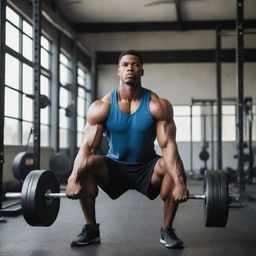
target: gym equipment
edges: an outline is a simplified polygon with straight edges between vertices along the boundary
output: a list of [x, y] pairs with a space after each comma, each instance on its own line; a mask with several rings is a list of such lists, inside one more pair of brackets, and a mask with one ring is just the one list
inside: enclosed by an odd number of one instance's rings
[[[48, 226], [52, 225], [57, 217], [59, 211], [60, 199], [68, 196], [64, 193], [59, 193], [59, 184], [55, 174], [51, 171], [47, 170], [34, 170], [29, 173], [24, 181], [21, 193], [5, 193], [6, 198], [21, 198], [21, 204], [24, 217], [28, 224], [32, 226]], [[212, 171], [206, 170], [204, 178], [204, 194], [190, 194], [188, 199], [200, 199], [204, 200], [204, 205], [205, 227], [225, 227], [228, 217], [228, 203], [229, 199], [226, 174], [224, 171]]]
[[14, 177], [19, 180], [24, 180], [28, 173], [36, 168], [35, 163], [35, 154], [30, 152], [28, 152], [29, 147], [29, 143], [31, 136], [33, 132], [33, 128], [31, 127], [28, 138], [27, 143], [27, 148], [25, 152], [19, 152], [15, 157], [12, 163], [12, 169]]
[[[40, 110], [41, 109], [43, 109], [50, 105], [51, 105], [51, 101], [50, 100], [46, 95], [40, 94], [39, 101]], [[31, 99], [35, 100], [35, 95], [31, 94], [25, 94], [25, 96]]]
[[12, 169], [14, 177], [19, 180], [24, 180], [28, 173], [33, 170], [35, 169], [34, 160], [34, 155], [33, 153], [25, 152], [19, 152], [15, 157], [12, 164]]
[[49, 164], [50, 170], [52, 170], [57, 176], [60, 180], [62, 180], [66, 179], [69, 175], [72, 167], [72, 164], [70, 158], [66, 155], [63, 153], [59, 152], [57, 153], [51, 157]]

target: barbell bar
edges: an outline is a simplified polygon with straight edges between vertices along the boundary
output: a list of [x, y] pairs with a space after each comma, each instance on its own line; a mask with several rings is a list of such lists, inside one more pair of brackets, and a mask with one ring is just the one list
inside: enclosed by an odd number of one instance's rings
[[[22, 196], [21, 192], [9, 192], [5, 193], [5, 198], [10, 199], [21, 199], [22, 197]], [[45, 193], [45, 198], [67, 198], [67, 194], [65, 193]], [[205, 199], [205, 195], [203, 194], [199, 195], [201, 194], [189, 194], [189, 199], [203, 199], [203, 200]]]
[[[56, 176], [52, 171], [46, 170], [33, 170], [26, 177], [23, 184], [21, 193], [15, 193], [9, 192], [5, 194], [5, 198], [10, 199], [21, 199], [22, 213], [27, 223], [32, 226], [49, 226], [53, 224], [57, 217], [60, 205], [60, 198], [67, 198], [67, 194], [59, 192], [60, 188], [58, 180]], [[204, 177], [204, 194], [189, 194], [189, 199], [197, 199], [204, 200], [204, 209], [205, 227], [225, 227], [228, 219], [228, 209], [229, 202], [232, 196], [229, 196], [228, 191], [227, 174], [223, 171], [212, 171], [206, 170]]]

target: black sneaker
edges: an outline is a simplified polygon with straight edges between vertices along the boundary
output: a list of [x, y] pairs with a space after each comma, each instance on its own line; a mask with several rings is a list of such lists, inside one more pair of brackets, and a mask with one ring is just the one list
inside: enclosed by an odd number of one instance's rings
[[161, 227], [161, 236], [160, 243], [164, 244], [167, 248], [172, 248], [174, 249], [183, 248], [183, 243], [176, 235], [173, 228], [169, 227], [170, 228], [162, 229]]
[[88, 224], [84, 226], [81, 233], [71, 242], [71, 246], [83, 246], [88, 245], [94, 243], [99, 243], [101, 239], [100, 238], [99, 224], [95, 227], [89, 224]]

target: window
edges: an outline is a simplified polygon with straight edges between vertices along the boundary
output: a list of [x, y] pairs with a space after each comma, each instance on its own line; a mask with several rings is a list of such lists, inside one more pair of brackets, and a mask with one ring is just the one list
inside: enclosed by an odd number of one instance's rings
[[253, 105], [253, 111], [252, 109], [253, 114], [252, 119], [253, 117], [252, 124], [252, 140], [255, 141], [256, 141], [256, 105]]
[[77, 146], [80, 146], [83, 140], [84, 129], [86, 122], [87, 109], [91, 103], [91, 94], [90, 87], [89, 75], [85, 70], [85, 68], [82, 68], [78, 67], [77, 82], [78, 80], [78, 87], [77, 108]]
[[[176, 135], [176, 141], [179, 142], [186, 142], [190, 141], [191, 132], [190, 127], [191, 122], [190, 117], [190, 106], [173, 106], [174, 112], [174, 119], [176, 126], [177, 130]], [[193, 118], [192, 119], [192, 140], [195, 141], [200, 141], [201, 139], [201, 124], [200, 111], [200, 107], [198, 106], [193, 106], [192, 111]]]
[[[222, 105], [222, 141], [235, 141], [236, 139], [236, 112], [235, 105]], [[217, 124], [217, 106], [214, 106], [215, 124]], [[216, 136], [217, 134], [215, 131], [215, 139], [216, 141]]]
[[[28, 142], [28, 138], [30, 131], [33, 126], [33, 96], [34, 92], [33, 83], [32, 43], [32, 26], [21, 16], [17, 14], [17, 13], [7, 5], [6, 10], [6, 42], [5, 67], [5, 117], [4, 140], [4, 144], [19, 144], [26, 145]], [[44, 94], [50, 98], [50, 84], [51, 74], [50, 70], [51, 48], [51, 43], [46, 37], [42, 36], [41, 43], [41, 52], [43, 52], [41, 60], [42, 75], [41, 76], [41, 94]], [[49, 106], [41, 110], [41, 146], [48, 146], [50, 141], [50, 132], [49, 111], [50, 107]]]
[[59, 107], [59, 125], [60, 145], [58, 145], [62, 148], [67, 148], [69, 145], [69, 141], [68, 141], [70, 129], [69, 121], [68, 110], [71, 105], [71, 90], [70, 86], [71, 80], [71, 62], [68, 58], [67, 56], [62, 53], [61, 52], [59, 61], [60, 73], [60, 83], [59, 96], [60, 100]]

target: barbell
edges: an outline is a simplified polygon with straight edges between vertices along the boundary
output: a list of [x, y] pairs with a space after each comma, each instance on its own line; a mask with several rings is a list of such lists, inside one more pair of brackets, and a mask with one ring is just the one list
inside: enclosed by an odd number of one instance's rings
[[[29, 225], [34, 226], [49, 226], [53, 224], [57, 217], [60, 206], [60, 198], [65, 198], [68, 196], [64, 193], [60, 193], [60, 188], [58, 180], [56, 176], [52, 171], [46, 170], [32, 170], [27, 176], [24, 181], [22, 188], [21, 193], [6, 193], [5, 198], [10, 199], [12, 198], [21, 199], [21, 205], [24, 218]], [[204, 200], [204, 211], [205, 227], [225, 227], [228, 219], [229, 202], [228, 185], [226, 173], [223, 171], [212, 171], [206, 170], [204, 177], [204, 186], [203, 184], [204, 194], [190, 194], [188, 199], [199, 199]]]

